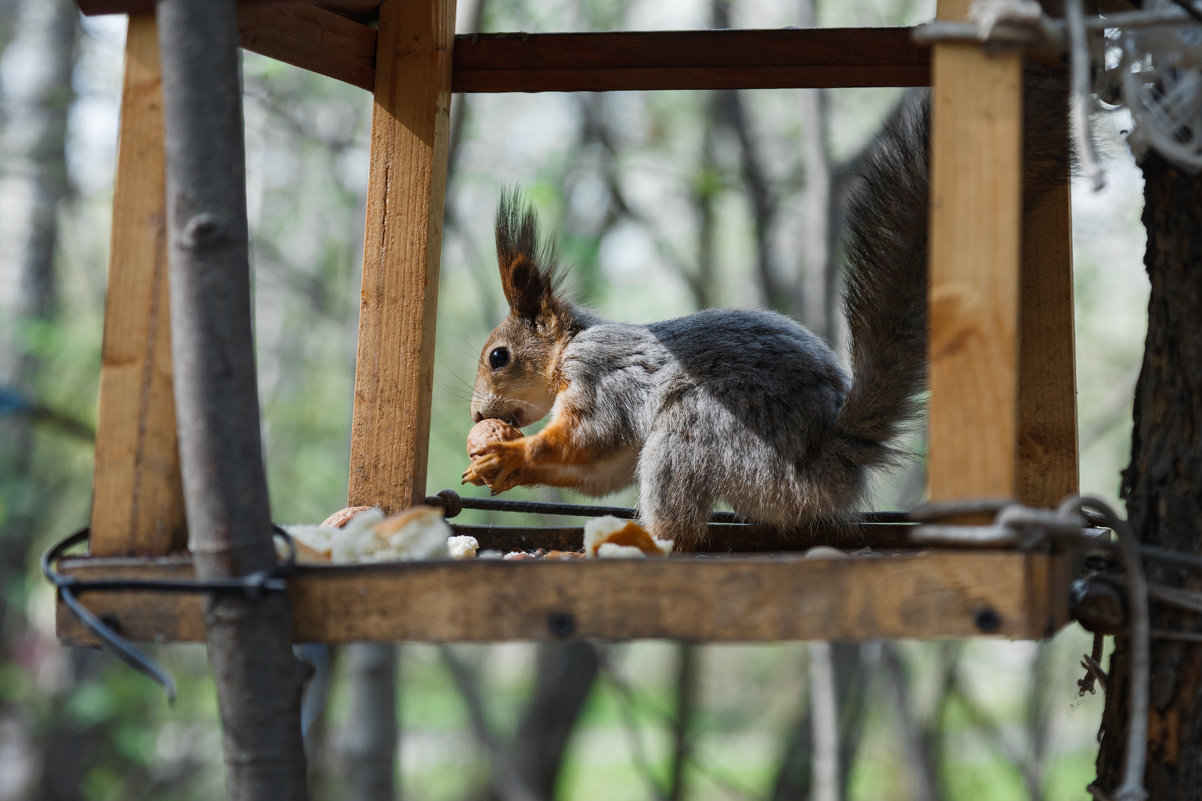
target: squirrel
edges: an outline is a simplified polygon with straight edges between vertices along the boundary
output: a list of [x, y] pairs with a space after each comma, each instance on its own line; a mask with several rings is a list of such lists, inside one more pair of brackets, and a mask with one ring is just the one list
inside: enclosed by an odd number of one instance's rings
[[[519, 429], [552, 414], [539, 434], [490, 443], [463, 474], [464, 483], [487, 484], [495, 494], [522, 484], [571, 487], [590, 495], [604, 495], [637, 482], [639, 517], [655, 538], [675, 540], [678, 550], [697, 547], [713, 504], [724, 501], [745, 519], [786, 529], [816, 518], [845, 520], [863, 499], [872, 470], [897, 462], [900, 454], [892, 442], [918, 411], [917, 396], [925, 386], [930, 103], [927, 93], [911, 93], [895, 110], [863, 158], [858, 185], [851, 191], [847, 208], [843, 305], [850, 335], [851, 374], [825, 342], [794, 320], [770, 311], [713, 309], [646, 325], [611, 322], [568, 300], [557, 287], [558, 267], [552, 247], [540, 242], [535, 214], [514, 191], [502, 194], [495, 221], [498, 263], [509, 314], [489, 336], [481, 354], [471, 407], [473, 421], [496, 417]], [[1053, 73], [1031, 75], [1028, 69], [1024, 128], [1066, 131], [1063, 78]], [[1053, 136], [1024, 137], [1024, 193], [1028, 199], [1059, 181], [1066, 155]]]

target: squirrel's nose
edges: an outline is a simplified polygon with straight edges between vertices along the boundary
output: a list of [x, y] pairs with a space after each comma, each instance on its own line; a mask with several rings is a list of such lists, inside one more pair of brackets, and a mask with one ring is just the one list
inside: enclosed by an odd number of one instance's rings
[[472, 412], [471, 416], [473, 423], [477, 423], [484, 419], [484, 415], [480, 412], [476, 411], [477, 412]]

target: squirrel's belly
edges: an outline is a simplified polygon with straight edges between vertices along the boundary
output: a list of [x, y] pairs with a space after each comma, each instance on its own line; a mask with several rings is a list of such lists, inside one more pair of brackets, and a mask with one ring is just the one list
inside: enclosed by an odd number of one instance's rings
[[634, 483], [639, 450], [633, 448], [629, 448], [597, 460], [589, 465], [584, 477], [576, 488], [580, 491], [593, 496], [603, 496], [624, 488]]

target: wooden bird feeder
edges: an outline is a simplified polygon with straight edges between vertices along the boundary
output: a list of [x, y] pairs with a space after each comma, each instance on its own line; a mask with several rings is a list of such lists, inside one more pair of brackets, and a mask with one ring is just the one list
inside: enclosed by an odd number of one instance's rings
[[[933, 85], [934, 107], [930, 291], [930, 478], [932, 498], [1011, 497], [1033, 506], [1050, 506], [1076, 491], [1077, 474], [1068, 188], [1024, 210], [1021, 198], [1021, 54], [988, 54], [973, 44], [914, 45], [908, 28], [454, 36], [455, 0], [328, 1], [241, 5], [240, 24], [243, 47], [372, 91], [374, 105], [348, 503], [398, 511], [424, 499], [436, 307], [451, 93], [504, 92]], [[1046, 638], [1066, 622], [1073, 553], [1047, 550], [916, 548], [906, 541], [907, 524], [864, 523], [854, 534], [878, 553], [841, 559], [804, 559], [798, 552], [747, 553], [766, 548], [753, 527], [722, 532], [711, 541], [746, 552], [699, 554], [659, 560], [479, 561], [300, 567], [288, 581], [295, 640], [337, 642], [375, 640], [480, 641], [574, 637], [665, 638], [704, 641], [961, 637], [987, 633], [1012, 638]], [[175, 431], [166, 264], [161, 82], [152, 0], [78, 0], [85, 13], [129, 13], [100, 394], [89, 555], [63, 560], [62, 571], [80, 578], [191, 576]], [[108, 592], [83, 594], [83, 603], [133, 640], [203, 641], [201, 597]], [[57, 633], [67, 643], [95, 644], [92, 634], [60, 605]], [[940, 17], [963, 19], [968, 0], [940, 0]], [[486, 547], [515, 535], [476, 532]], [[548, 529], [546, 539], [579, 534]]]

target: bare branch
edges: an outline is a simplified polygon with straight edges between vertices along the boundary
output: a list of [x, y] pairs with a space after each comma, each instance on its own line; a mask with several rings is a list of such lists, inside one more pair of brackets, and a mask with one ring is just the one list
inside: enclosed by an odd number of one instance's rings
[[678, 643], [676, 647], [677, 656], [675, 725], [674, 730], [674, 747], [670, 782], [667, 797], [670, 801], [681, 801], [685, 796], [685, 767], [691, 756], [691, 745], [689, 730], [696, 699], [698, 676], [698, 661], [697, 646], [689, 643]]
[[[198, 578], [237, 576], [272, 568], [276, 564], [262, 452], [251, 318], [242, 113], [237, 22], [233, 0], [162, 0], [157, 7], [163, 79], [172, 336], [179, 443], [191, 549]], [[306, 766], [300, 729], [300, 692], [303, 673], [292, 652], [290, 611], [285, 597], [273, 594], [258, 601], [225, 595], [209, 600], [205, 617], [210, 656], [215, 671], [225, 747], [228, 795], [234, 799], [307, 799]]]
[[480, 692], [481, 681], [473, 669], [449, 646], [441, 646], [439, 652], [455, 682], [455, 686], [466, 706], [474, 736], [489, 754], [492, 766], [492, 786], [501, 801], [541, 801], [540, 797], [528, 784], [513, 759], [499, 744], [488, 721], [483, 697]]

